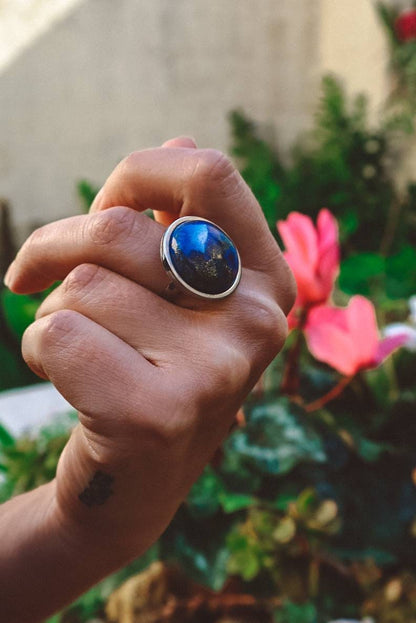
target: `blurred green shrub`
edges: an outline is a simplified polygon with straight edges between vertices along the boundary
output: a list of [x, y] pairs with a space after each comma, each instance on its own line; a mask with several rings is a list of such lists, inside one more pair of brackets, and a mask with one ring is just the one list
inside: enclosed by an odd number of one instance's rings
[[[273, 232], [277, 218], [284, 219], [290, 212], [300, 211], [315, 218], [321, 207], [328, 207], [339, 221], [344, 256], [356, 256], [362, 253], [371, 253], [374, 261], [369, 264], [366, 258], [362, 263], [369, 274], [367, 281], [388, 270], [390, 276], [389, 285], [395, 297], [409, 296], [416, 291], [416, 278], [415, 271], [403, 281], [403, 269], [412, 254], [416, 243], [416, 195], [414, 183], [409, 183], [406, 192], [399, 195], [396, 189], [394, 178], [401, 161], [397, 149], [397, 136], [390, 133], [383, 124], [377, 129], [370, 127], [367, 118], [367, 104], [364, 96], [357, 96], [350, 105], [339, 81], [329, 76], [322, 81], [322, 95], [315, 119], [315, 128], [293, 148], [289, 164], [283, 163], [276, 150], [264, 140], [253, 122], [246, 117], [242, 111], [233, 111], [230, 116], [232, 135], [231, 153], [237, 158], [242, 174], [260, 202]], [[391, 286], [391, 281], [400, 283]]]
[[83, 211], [87, 212], [91, 206], [99, 190], [100, 189], [87, 180], [83, 179], [77, 183], [77, 187], [78, 195], [82, 205]]

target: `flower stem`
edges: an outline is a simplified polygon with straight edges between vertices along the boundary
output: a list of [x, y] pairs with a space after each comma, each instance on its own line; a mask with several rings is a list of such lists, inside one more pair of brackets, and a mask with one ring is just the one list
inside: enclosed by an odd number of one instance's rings
[[300, 382], [299, 375], [299, 359], [301, 351], [302, 341], [302, 333], [306, 324], [307, 316], [307, 309], [304, 309], [301, 313], [298, 325], [296, 329], [297, 333], [296, 337], [288, 353], [285, 368], [283, 374], [283, 378], [280, 389], [281, 393], [290, 396], [298, 394]]
[[323, 396], [308, 404], [304, 407], [307, 412], [312, 412], [317, 410], [321, 408], [334, 399], [339, 396], [350, 383], [354, 377], [352, 375], [347, 377], [342, 377], [338, 383], [328, 392]]

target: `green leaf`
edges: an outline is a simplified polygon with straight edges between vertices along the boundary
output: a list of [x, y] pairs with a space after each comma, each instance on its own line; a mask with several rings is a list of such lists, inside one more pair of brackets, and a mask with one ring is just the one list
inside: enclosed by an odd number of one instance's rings
[[207, 466], [201, 476], [191, 489], [187, 499], [187, 504], [191, 512], [194, 517], [204, 517], [213, 515], [220, 509], [220, 496], [224, 494], [224, 486], [220, 478], [210, 466]]
[[233, 138], [233, 144], [231, 148], [231, 153], [238, 158], [242, 176], [250, 187], [258, 200], [271, 230], [275, 233], [277, 216], [277, 202], [282, 194], [280, 179], [282, 168], [273, 148], [264, 140], [258, 136], [255, 124], [246, 118], [242, 111], [232, 111], [229, 116]]
[[27, 327], [34, 321], [36, 311], [39, 306], [39, 300], [27, 295], [19, 295], [15, 294], [8, 289], [4, 289], [1, 294], [2, 302], [6, 321], [10, 328], [17, 337], [21, 338]]
[[305, 515], [311, 512], [315, 507], [317, 503], [317, 495], [315, 489], [311, 488], [308, 488], [301, 492], [296, 502], [296, 504], [298, 511], [301, 515]]
[[13, 447], [15, 444], [15, 440], [13, 436], [9, 432], [1, 423], [0, 426], [0, 447], [7, 448]]
[[229, 514], [248, 508], [253, 505], [256, 501], [254, 497], [246, 494], [233, 493], [229, 492], [222, 492], [219, 497], [221, 506], [225, 513]]
[[349, 294], [359, 294], [367, 296], [371, 294], [382, 282], [384, 278], [385, 266], [385, 260], [381, 255], [374, 253], [360, 253], [362, 254], [353, 255], [344, 260], [341, 265], [341, 270], [339, 278], [339, 287], [345, 292]]
[[284, 494], [279, 494], [273, 504], [274, 507], [281, 511], [286, 512], [288, 508], [290, 503], [296, 502], [297, 498], [297, 496], [293, 493], [282, 493]]
[[29, 371], [23, 360], [19, 358], [18, 354], [10, 351], [4, 344], [0, 343], [0, 367], [1, 371], [0, 378], [0, 391], [15, 387], [22, 386], [33, 380]]
[[[194, 522], [188, 530], [177, 532], [167, 550], [165, 542], [163, 559], [172, 560], [183, 568], [187, 575], [217, 591], [221, 589], [227, 578], [227, 564], [229, 552], [225, 545], [225, 535], [222, 529], [213, 530], [212, 524], [207, 528], [198, 530]], [[164, 541], [167, 537], [165, 533]]]
[[416, 249], [408, 245], [404, 245], [396, 255], [387, 258], [386, 263], [386, 295], [394, 299], [403, 298], [407, 298], [416, 293]]
[[341, 239], [345, 239], [355, 232], [356, 232], [359, 226], [359, 219], [357, 213], [352, 211], [347, 211], [340, 220], [339, 224], [341, 232]]
[[357, 452], [365, 461], [370, 462], [374, 462], [378, 461], [381, 456], [385, 453], [392, 450], [392, 446], [386, 443], [381, 443], [372, 441], [363, 437], [357, 437], [354, 439], [355, 443]]
[[77, 191], [83, 205], [84, 212], [87, 212], [92, 204], [99, 190], [99, 188], [84, 179], [77, 182]]
[[312, 462], [321, 463], [325, 461], [326, 457], [320, 438], [300, 409], [286, 400], [282, 400], [254, 407], [249, 417], [245, 428], [234, 433], [227, 443], [226, 450], [240, 454], [250, 464], [265, 474], [278, 475], [285, 474], [301, 462]]
[[275, 619], [276, 623], [317, 623], [317, 612], [315, 606], [311, 603], [301, 604], [299, 605], [286, 601], [281, 609], [275, 612]]
[[237, 574], [247, 581], [254, 579], [258, 575], [262, 568], [263, 558], [263, 553], [259, 544], [251, 539], [246, 535], [242, 533], [238, 529], [231, 532], [227, 539], [227, 545], [231, 554], [227, 566], [229, 573], [233, 574]]

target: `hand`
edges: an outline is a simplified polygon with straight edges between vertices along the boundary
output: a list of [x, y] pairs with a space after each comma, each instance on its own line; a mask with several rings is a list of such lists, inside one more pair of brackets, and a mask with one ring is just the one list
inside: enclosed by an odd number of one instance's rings
[[[239, 407], [263, 371], [283, 345], [287, 332], [286, 317], [295, 299], [294, 279], [251, 192], [227, 158], [214, 150], [198, 150], [190, 139], [175, 139], [161, 148], [132, 153], [116, 167], [97, 197], [90, 214], [68, 218], [39, 228], [25, 243], [8, 273], [9, 288], [18, 293], [41, 291], [58, 279], [64, 282], [48, 296], [39, 309], [36, 322], [29, 327], [23, 338], [23, 354], [29, 366], [41, 377], [52, 381], [65, 398], [79, 411], [79, 421], [59, 461], [53, 509], [71, 539], [117, 547], [121, 560], [140, 554], [160, 535], [199, 474], [227, 433]], [[231, 297], [211, 302], [183, 296], [170, 303], [162, 297], [169, 280], [160, 263], [159, 247], [165, 226], [173, 219], [188, 215], [200, 216], [214, 221], [230, 235], [239, 250], [243, 267], [241, 283]], [[156, 211], [156, 223], [142, 212], [149, 208]]]

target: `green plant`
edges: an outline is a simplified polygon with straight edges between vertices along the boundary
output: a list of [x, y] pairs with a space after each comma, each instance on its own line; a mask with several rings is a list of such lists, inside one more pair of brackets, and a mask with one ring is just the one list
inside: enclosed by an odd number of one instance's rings
[[90, 182], [82, 178], [77, 184], [78, 195], [82, 205], [83, 211], [87, 212], [91, 206], [99, 190], [99, 188], [94, 185]]
[[390, 55], [390, 70], [392, 87], [391, 92], [385, 103], [385, 122], [387, 128], [413, 135], [415, 129], [414, 118], [416, 111], [416, 40], [413, 32], [406, 24], [411, 17], [412, 7], [410, 1], [406, 11], [402, 10], [385, 2], [378, 1], [376, 5], [376, 10], [387, 37]]
[[416, 206], [412, 184], [404, 196], [398, 196], [394, 181], [395, 166], [398, 156], [393, 150], [390, 134], [383, 125], [376, 129], [370, 127], [367, 120], [367, 104], [364, 96], [358, 96], [349, 104], [340, 82], [328, 75], [322, 82], [322, 95], [316, 115], [314, 128], [293, 150], [291, 162], [285, 166], [274, 149], [261, 138], [255, 125], [240, 111], [234, 111], [230, 116], [232, 135], [231, 153], [238, 158], [243, 176], [252, 187], [271, 224], [296, 210], [315, 217], [322, 206], [329, 208], [336, 216], [340, 224], [344, 255], [370, 251], [386, 257], [399, 251], [403, 244], [414, 245], [416, 241]]

